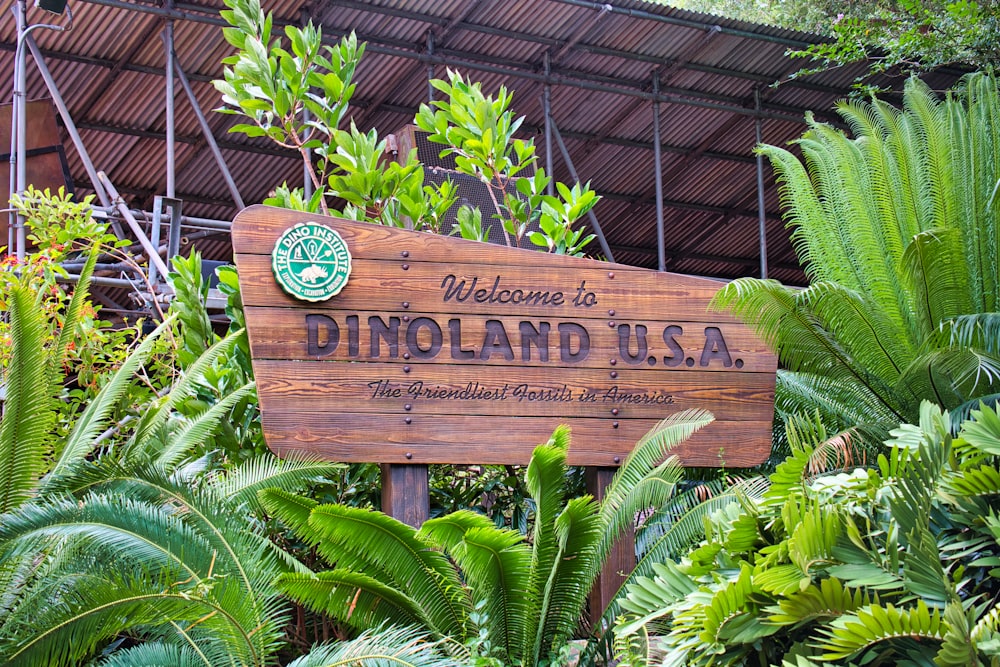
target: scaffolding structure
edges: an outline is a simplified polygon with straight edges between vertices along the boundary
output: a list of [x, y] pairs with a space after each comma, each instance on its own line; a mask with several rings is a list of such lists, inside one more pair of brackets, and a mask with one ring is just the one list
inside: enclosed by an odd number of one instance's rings
[[[597, 211], [589, 214], [589, 225], [597, 237], [601, 255], [610, 261], [655, 255], [655, 268], [661, 271], [683, 269], [686, 262], [728, 262], [742, 267], [742, 272], [767, 277], [770, 270], [798, 270], [787, 256], [769, 264], [768, 240], [780, 226], [773, 183], [768, 183], [760, 156], [752, 156], [752, 146], [766, 138], [765, 121], [784, 128], [777, 140], [788, 138], [787, 125], [800, 128], [809, 100], [841, 96], [846, 87], [818, 80], [795, 80], [788, 84], [799, 96], [785, 94], [783, 102], [769, 86], [775, 75], [703, 60], [728, 38], [750, 53], [753, 47], [802, 48], [812, 39], [785, 31], [762, 29], [670, 10], [656, 13], [631, 0], [608, 4], [577, 0], [547, 0], [541, 5], [554, 16], [571, 15], [574, 20], [554, 37], [523, 29], [500, 27], [474, 18], [485, 10], [483, 0], [454, 0], [444, 15], [429, 13], [418, 3], [390, 3], [326, 0], [323, 11], [353, 12], [361, 18], [428, 24], [422, 43], [372, 34], [363, 36], [370, 52], [393, 59], [392, 82], [354, 109], [365, 124], [381, 112], [412, 113], [414, 107], [394, 108], [393, 93], [418, 81], [430, 100], [435, 90], [425, 82], [447, 67], [460, 67], [494, 78], [514, 77], [530, 86], [541, 106], [541, 121], [523, 127], [544, 142], [544, 162], [548, 174], [564, 173], [573, 181], [593, 179], [593, 173], [580, 173], [567, 139], [585, 148], [615, 146], [652, 152], [653, 192], [602, 191], [606, 199], [636, 210], [651, 203], [655, 206], [655, 245], [650, 247], [611, 238], [625, 234], [608, 232]], [[28, 23], [26, 0], [15, 0], [13, 10], [16, 26], [10, 192], [26, 190], [24, 111], [28, 54], [58, 112], [62, 126], [87, 176], [87, 186], [97, 197], [94, 216], [108, 220], [118, 237], [129, 240], [140, 262], [134, 267], [104, 260], [93, 283], [140, 294], [140, 311], [170, 294], [168, 259], [182, 250], [182, 242], [229, 232], [230, 220], [185, 215], [185, 196], [178, 193], [175, 147], [193, 138], [177, 136], [176, 105], [181, 90], [198, 123], [200, 141], [212, 155], [218, 178], [224, 183], [234, 211], [243, 208], [246, 200], [225, 154], [236, 147], [217, 138], [192, 85], [192, 78], [204, 84], [206, 75], [189, 76], [176, 53], [175, 23], [191, 23], [218, 28], [225, 25], [215, 7], [168, 2], [165, 6], [120, 0], [71, 0], [108, 11], [124, 11], [160, 20], [164, 68], [157, 72], [145, 65], [121, 61], [116, 68], [162, 76], [165, 150], [163, 189], [154, 195], [148, 211], [131, 208], [107, 173], [92, 158], [48, 64], [49, 59], [85, 62], [96, 58], [41, 50], [33, 34], [40, 29], [66, 30], [73, 18], [50, 23]], [[702, 160], [724, 163], [730, 171], [751, 167], [755, 190], [732, 197], [736, 206], [667, 196], [666, 188]], [[668, 58], [633, 48], [606, 45], [610, 21], [630, 21], [646, 30], [682, 30], [693, 35]], [[540, 65], [530, 68], [515, 60], [502, 60], [455, 47], [458, 34], [517, 41], [542, 53]], [[676, 110], [699, 111], [725, 120], [691, 146], [663, 136], [664, 105]], [[612, 98], [622, 103], [590, 130], [560, 128], [554, 110], [567, 109], [573, 96]], [[757, 255], [728, 257], [702, 249], [737, 218], [756, 219]], [[680, 250], [668, 248], [666, 210], [710, 217], [710, 224], [688, 230]], [[675, 81], [696, 76], [733, 80], [751, 95], [685, 88]], [[613, 77], [582, 65], [610, 59], [647, 71], [643, 78], [625, 74]], [[23, 219], [11, 214], [8, 251], [22, 258], [27, 249]], [[626, 123], [651, 125], [649, 140], [614, 132]], [[283, 154], [258, 144], [241, 147], [258, 153]], [[107, 298], [106, 307], [126, 311], [136, 310]], [[788, 74], [790, 66], [783, 62], [766, 70]], [[325, 37], [332, 45], [344, 31], [333, 29]], [[115, 128], [123, 133], [142, 131], [131, 128]], [[718, 150], [719, 143], [739, 150]], [[738, 134], [739, 145], [727, 138]]]

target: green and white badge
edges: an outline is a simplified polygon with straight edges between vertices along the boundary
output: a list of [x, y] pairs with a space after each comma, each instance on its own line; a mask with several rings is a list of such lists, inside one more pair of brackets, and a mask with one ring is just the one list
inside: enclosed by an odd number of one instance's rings
[[336, 231], [320, 223], [308, 222], [298, 224], [286, 230], [276, 241], [272, 254], [272, 268], [277, 282], [290, 295], [296, 299], [313, 302], [323, 301], [337, 295], [347, 283], [351, 269], [351, 256], [346, 243]]

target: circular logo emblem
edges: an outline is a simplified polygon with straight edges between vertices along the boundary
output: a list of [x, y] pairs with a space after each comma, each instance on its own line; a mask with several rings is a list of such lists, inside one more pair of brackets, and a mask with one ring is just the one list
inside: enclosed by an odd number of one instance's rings
[[326, 300], [339, 293], [347, 283], [351, 269], [351, 256], [346, 243], [336, 231], [320, 223], [299, 223], [285, 231], [276, 241], [272, 254], [272, 268], [277, 282], [288, 294], [297, 299], [314, 302]]

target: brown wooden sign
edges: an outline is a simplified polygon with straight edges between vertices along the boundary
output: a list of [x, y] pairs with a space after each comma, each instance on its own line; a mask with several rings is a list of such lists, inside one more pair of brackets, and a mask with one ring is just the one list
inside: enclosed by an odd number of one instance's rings
[[[717, 420], [675, 450], [686, 465], [744, 467], [764, 461], [770, 450], [776, 358], [746, 327], [731, 317], [705, 310], [720, 282], [577, 258], [559, 256], [259, 206], [243, 210], [234, 222], [233, 237], [267, 442], [276, 452], [309, 451], [333, 460], [390, 463], [526, 463], [535, 445], [547, 439], [557, 424], [569, 423], [574, 437], [569, 460], [574, 465], [613, 466], [625, 458], [637, 440], [662, 418], [692, 406], [712, 411]], [[294, 299], [277, 283], [271, 257], [280, 237], [287, 246], [292, 228], [303, 223], [321, 224], [337, 232], [351, 253], [350, 276], [340, 293], [324, 301], [311, 302]], [[315, 269], [306, 279], [317, 281], [325, 272]]]

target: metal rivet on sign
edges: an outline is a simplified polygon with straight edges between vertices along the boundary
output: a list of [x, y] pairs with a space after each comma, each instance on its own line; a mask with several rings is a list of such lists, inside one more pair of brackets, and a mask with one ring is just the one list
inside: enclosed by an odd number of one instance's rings
[[403, 367], [404, 374], [405, 373], [409, 373], [411, 369], [409, 365]]
[[613, 422], [613, 428], [617, 429], [618, 427], [619, 429], [619, 423], [620, 422], [617, 421]]
[[405, 250], [401, 252], [401, 256], [405, 258], [409, 257], [410, 254], [408, 250]]
[[404, 410], [409, 411], [412, 409], [412, 404], [405, 404], [404, 406]]
[[615, 456], [613, 459], [613, 461], [615, 464], [619, 464], [621, 460], [619, 456]]
[[409, 269], [409, 264], [405, 263], [400, 267], [404, 270], [404, 271]]
[[609, 363], [613, 366], [617, 364], [617, 360], [615, 358], [611, 358]]
[[614, 309], [610, 309], [607, 314], [611, 317], [615, 316], [616, 311]]
[[614, 279], [615, 275], [614, 272], [609, 272], [608, 274], [608, 278], [610, 279]]
[[618, 376], [617, 372], [615, 371], [611, 371], [610, 376], [613, 379], [617, 378]]
[[409, 309], [410, 305], [410, 303], [408, 302], [404, 302], [403, 301], [402, 306], [405, 309]]
[[410, 417], [406, 417], [404, 420], [406, 424], [411, 424], [412, 422], [412, 418]]
[[402, 356], [405, 360], [411, 359], [410, 358], [410, 353], [406, 352], [404, 352]]
[[608, 325], [610, 328], [614, 328], [616, 325], [615, 321], [610, 321], [609, 320]]
[[409, 322], [410, 319], [408, 315], [404, 315], [403, 317], [402, 315], [402, 321], [405, 322]]
[[611, 410], [611, 414], [616, 416], [619, 414], [619, 410], [618, 408], [614, 408]]
[[407, 452], [405, 455], [406, 459], [412, 459], [412, 453]]

